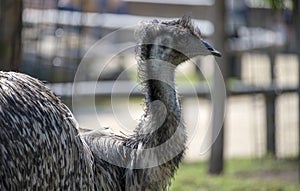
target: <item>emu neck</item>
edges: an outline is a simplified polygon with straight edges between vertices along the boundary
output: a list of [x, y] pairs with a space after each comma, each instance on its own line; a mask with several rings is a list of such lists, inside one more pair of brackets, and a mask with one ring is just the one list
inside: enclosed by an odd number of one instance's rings
[[182, 127], [181, 120], [181, 113], [178, 98], [175, 87], [175, 67], [173, 64], [157, 59], [152, 59], [145, 61], [139, 65], [141, 73], [142, 71], [141, 79], [145, 87], [146, 101], [146, 117], [145, 121], [141, 125], [138, 131], [140, 135], [142, 134], [146, 136], [149, 141], [149, 146], [154, 146], [159, 145], [163, 143], [172, 137], [177, 130]]
[[[178, 108], [179, 108], [178, 100], [176, 91], [175, 86], [175, 75], [174, 77], [175, 70], [175, 66], [160, 60], [152, 60], [148, 62], [146, 67], [147, 79], [145, 79], [146, 91], [146, 96], [147, 106], [155, 101], [159, 101], [160, 103], [164, 105], [167, 112], [179, 112]], [[153, 108], [149, 108], [147, 109], [151, 109]]]
[[143, 82], [146, 89], [146, 101], [148, 112], [155, 108], [150, 108], [150, 104], [155, 101], [161, 102], [165, 107], [168, 112], [178, 112], [180, 115], [179, 107], [176, 90], [175, 89], [175, 71], [178, 60], [177, 57], [179, 56], [171, 49], [163, 46], [151, 45], [147, 44], [142, 49], [142, 60], [139, 66], [141, 80]]

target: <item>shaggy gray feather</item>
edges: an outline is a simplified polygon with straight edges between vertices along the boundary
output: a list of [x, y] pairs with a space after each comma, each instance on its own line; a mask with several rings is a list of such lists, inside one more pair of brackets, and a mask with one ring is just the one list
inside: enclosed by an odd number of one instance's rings
[[90, 190], [94, 185], [93, 159], [90, 151], [87, 147], [82, 139], [78, 136], [78, 131], [76, 128], [76, 122], [72, 115], [66, 107], [53, 93], [52, 91], [39, 81], [26, 75], [12, 72], [0, 72], [0, 165], [0, 190], [55, 190], [59, 189], [78, 190]]

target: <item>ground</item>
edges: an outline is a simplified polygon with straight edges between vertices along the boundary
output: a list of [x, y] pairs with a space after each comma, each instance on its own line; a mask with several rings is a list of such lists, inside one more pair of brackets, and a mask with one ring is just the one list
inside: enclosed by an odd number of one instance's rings
[[207, 174], [207, 164], [203, 162], [190, 163], [182, 164], [173, 182], [170, 190], [173, 191], [217, 191], [256, 191], [295, 191], [300, 190], [300, 186], [298, 178], [298, 164], [296, 160], [284, 160], [262, 159], [248, 160], [250, 159], [240, 159], [238, 160], [234, 159], [232, 160], [228, 160], [225, 165], [225, 173], [219, 176], [211, 176]]

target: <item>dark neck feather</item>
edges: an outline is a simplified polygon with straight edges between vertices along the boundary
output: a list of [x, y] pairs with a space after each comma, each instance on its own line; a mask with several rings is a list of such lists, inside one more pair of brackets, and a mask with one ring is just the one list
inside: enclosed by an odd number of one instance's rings
[[152, 53], [147, 55], [152, 59], [141, 58], [139, 64], [139, 73], [140, 79], [144, 87], [146, 99], [146, 112], [145, 119], [138, 130], [138, 133], [144, 134], [148, 136], [150, 140], [154, 145], [153, 146], [161, 144], [166, 141], [174, 134], [178, 127], [181, 127], [181, 111], [175, 87], [175, 70], [176, 66], [161, 59], [169, 57], [171, 55], [160, 55], [155, 53], [161, 52], [164, 49], [155, 49], [155, 51], [151, 51]]
[[140, 80], [145, 89], [146, 101], [147, 108], [151, 102], [155, 101], [159, 101], [163, 103], [167, 110], [171, 112], [180, 112], [180, 110], [177, 111], [176, 108], [180, 108], [179, 107], [175, 84], [175, 74], [176, 64], [172, 63], [176, 60], [174, 55], [173, 50], [162, 46], [150, 45], [145, 45], [145, 49], [142, 52], [142, 56], [139, 63], [139, 74]]

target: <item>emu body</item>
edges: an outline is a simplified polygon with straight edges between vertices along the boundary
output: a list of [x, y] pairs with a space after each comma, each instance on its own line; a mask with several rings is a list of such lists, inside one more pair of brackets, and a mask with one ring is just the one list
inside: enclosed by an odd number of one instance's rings
[[180, 103], [176, 92], [174, 74], [176, 66], [194, 56], [211, 54], [219, 55], [219, 53], [202, 40], [199, 30], [193, 26], [189, 18], [185, 17], [181, 19], [168, 22], [160, 22], [156, 20], [142, 24], [136, 34], [139, 40], [137, 48], [139, 80], [144, 88], [145, 98], [145, 113], [140, 123], [132, 135], [122, 136], [98, 130], [93, 131], [85, 130], [80, 133], [77, 123], [72, 114], [67, 108], [43, 83], [26, 75], [12, 72], [0, 72], [0, 179], [0, 190], [92, 190], [115, 191], [131, 191], [135, 190], [150, 191], [158, 191], [167, 190], [170, 183], [184, 155], [186, 139], [186, 135], [181, 113]]
[[92, 164], [93, 159], [89, 150], [79, 136], [76, 127], [76, 122], [70, 112], [52, 92], [52, 91], [39, 81], [26, 75], [12, 72], [0, 72], [0, 175], [0, 190], [55, 190], [59, 189], [82, 190], [87, 190], [94, 186]]

